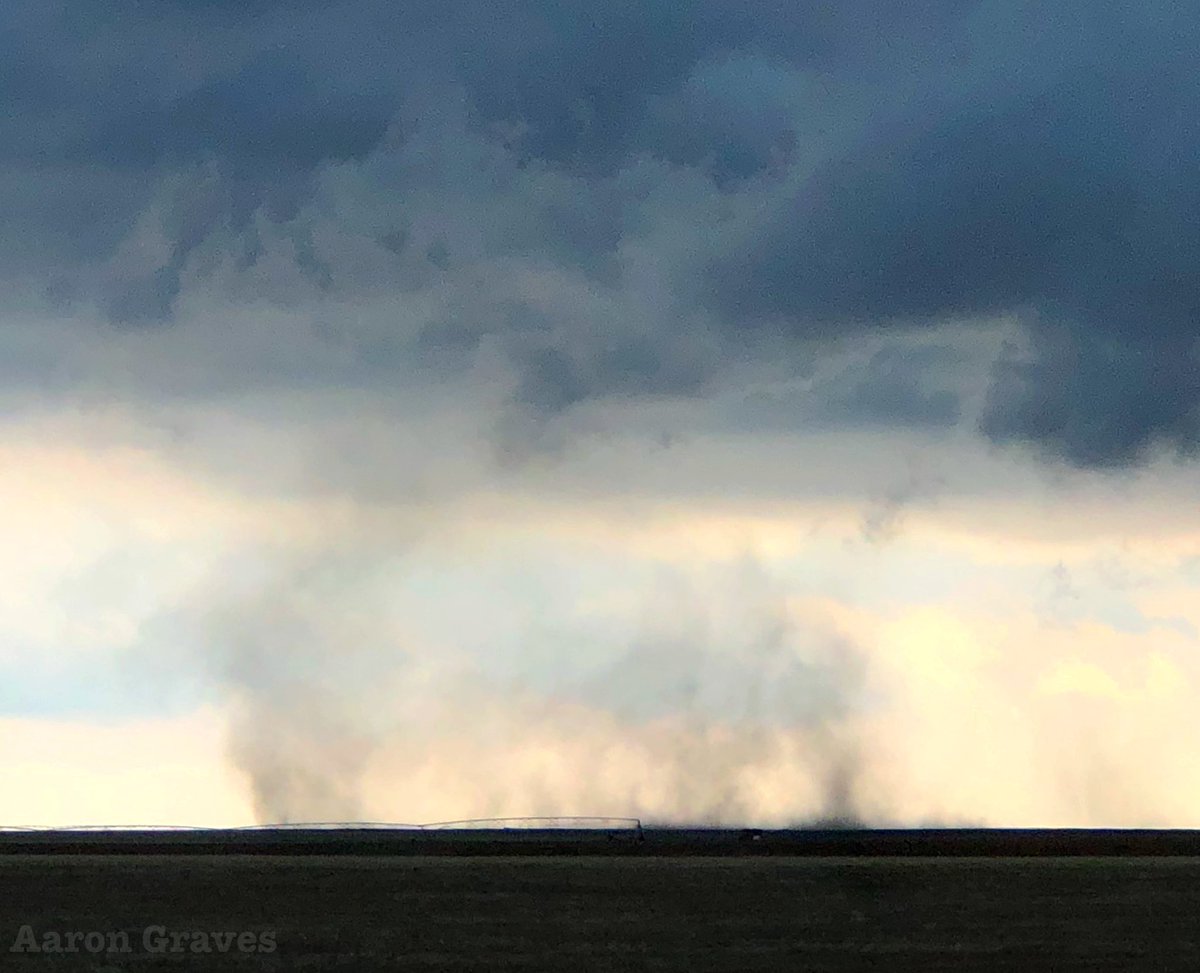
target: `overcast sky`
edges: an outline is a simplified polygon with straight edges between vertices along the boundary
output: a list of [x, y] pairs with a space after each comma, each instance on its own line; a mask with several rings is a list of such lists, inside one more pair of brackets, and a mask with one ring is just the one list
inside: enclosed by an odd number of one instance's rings
[[0, 824], [183, 823], [365, 819], [410, 822], [502, 815], [632, 815], [681, 822], [787, 824], [820, 819], [1020, 825], [1200, 825], [1200, 503], [1200, 263], [1200, 12], [1166, 0], [738, 2], [115, 0], [49, 0], [0, 10]]

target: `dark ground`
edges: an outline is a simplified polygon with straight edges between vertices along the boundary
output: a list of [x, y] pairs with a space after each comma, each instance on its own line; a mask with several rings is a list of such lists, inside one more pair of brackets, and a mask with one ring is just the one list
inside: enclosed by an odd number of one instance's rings
[[[730, 971], [917, 970], [1200, 970], [1200, 857], [1061, 858], [708, 856], [573, 856], [82, 855], [0, 854], [0, 971], [304, 970], [519, 970], [579, 973], [595, 970]], [[201, 955], [146, 952], [142, 933], [151, 925], [177, 931], [275, 932], [276, 952]], [[132, 953], [10, 954], [21, 925], [31, 926], [39, 941], [48, 932], [128, 932]]]

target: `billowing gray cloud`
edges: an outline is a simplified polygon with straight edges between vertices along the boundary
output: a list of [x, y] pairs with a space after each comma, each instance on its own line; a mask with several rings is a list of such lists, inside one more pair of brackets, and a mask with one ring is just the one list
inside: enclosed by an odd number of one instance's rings
[[859, 370], [839, 375], [836, 382], [826, 382], [815, 389], [818, 414], [835, 423], [863, 422], [881, 425], [951, 427], [958, 421], [961, 409], [958, 395], [949, 389], [939, 388], [938, 371], [950, 371], [960, 358], [950, 349], [934, 345], [924, 345], [909, 349], [888, 345], [874, 353]]
[[[100, 330], [161, 329], [184, 317], [214, 321], [265, 304], [298, 312], [278, 346], [213, 366], [214, 384], [235, 372], [251, 387], [314, 335], [305, 381], [395, 383], [412, 370], [462, 370], [489, 354], [510, 362], [513, 409], [539, 419], [600, 397], [697, 396], [748, 360], [809, 362], [829, 348], [885, 327], [911, 330], [1005, 313], [1024, 322], [1027, 349], [997, 361], [979, 430], [995, 441], [1032, 443], [1079, 466], [1127, 465], [1157, 446], [1190, 452], [1200, 440], [1200, 383], [1195, 356], [1200, 289], [1192, 263], [1200, 245], [1193, 168], [1200, 142], [1188, 120], [1200, 105], [1195, 46], [1200, 17], [1167, 2], [1065, 3], [1051, 10], [993, 2], [727, 4], [706, 0], [678, 3], [150, 3], [127, 0], [101, 9], [63, 0], [5, 11], [0, 39], [0, 187], [12, 206], [0, 235], [0, 274], [25, 304], [82, 317], [95, 308]], [[826, 418], [929, 426], [955, 423], [961, 410], [951, 391], [920, 389], [898, 363], [875, 359], [858, 385], [826, 389]], [[393, 318], [359, 311], [391, 303]]]

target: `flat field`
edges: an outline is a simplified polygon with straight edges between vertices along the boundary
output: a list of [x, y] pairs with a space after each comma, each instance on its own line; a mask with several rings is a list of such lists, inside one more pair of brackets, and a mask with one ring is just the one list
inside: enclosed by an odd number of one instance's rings
[[[698, 971], [985, 970], [1200, 970], [1200, 858], [470, 857], [427, 857], [13, 854], [0, 857], [0, 970], [9, 971], [277, 970], [282, 971], [367, 970], [588, 971], [619, 970]], [[217, 932], [247, 934], [256, 951], [220, 950]], [[73, 932], [78, 952], [11, 952], [15, 944], [66, 945]], [[79, 937], [88, 932], [94, 948], [102, 937], [127, 950], [92, 952]], [[191, 952], [197, 939], [213, 952]]]

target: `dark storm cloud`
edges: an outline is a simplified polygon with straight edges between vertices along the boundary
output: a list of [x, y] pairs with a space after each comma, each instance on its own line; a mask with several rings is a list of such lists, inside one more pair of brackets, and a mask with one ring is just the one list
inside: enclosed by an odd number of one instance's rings
[[1196, 317], [1155, 317], [1149, 308], [1142, 333], [1117, 334], [1114, 320], [1073, 318], [1035, 325], [1033, 354], [1024, 356], [1011, 351], [997, 363], [982, 426], [985, 433], [997, 440], [1029, 439], [1079, 465], [1105, 467], [1134, 463], [1154, 440], [1168, 443], [1185, 456], [1194, 454], [1200, 442], [1200, 364], [1196, 352]]
[[[272, 285], [294, 300], [390, 287], [394, 293], [437, 293], [442, 307], [408, 342], [381, 333], [352, 337], [364, 359], [462, 361], [494, 339], [515, 364], [519, 407], [550, 416], [594, 396], [701, 392], [728, 363], [793, 347], [798, 355], [884, 325], [917, 326], [1000, 313], [1019, 315], [1028, 332], [1028, 350], [998, 362], [981, 430], [996, 441], [1029, 441], [1082, 466], [1130, 463], [1156, 443], [1187, 451], [1197, 444], [1196, 316], [1200, 307], [1200, 190], [1196, 182], [1200, 15], [1180, 4], [1115, 2], [1043, 5], [939, 0], [902, 5], [866, 0], [837, 3], [515, 3], [153, 3], [127, 0], [103, 6], [64, 2], [9, 7], [0, 26], [0, 188], [9, 204], [0, 238], [0, 272], [59, 308], [97, 303], [114, 324], [168, 323], [191, 283], [223, 255], [252, 283], [274, 248], [285, 250], [301, 281]], [[829, 391], [828, 412], [904, 424], [947, 424], [959, 414], [951, 393], [918, 389], [893, 363], [877, 361], [871, 382]], [[511, 315], [524, 296], [481, 290], [471, 267], [510, 257], [547, 262], [607, 287], [608, 310], [565, 315], [566, 297]], [[628, 291], [630, 243], [670, 295], [655, 302]], [[705, 314], [716, 329], [707, 362], [688, 341]], [[343, 197], [330, 196], [330, 172], [368, 173]], [[663, 169], [651, 184], [635, 173], [650, 160]]]
[[[0, 184], [17, 209], [1, 240], [5, 274], [40, 275], [53, 296], [75, 296], [81, 280], [96, 288], [116, 321], [167, 318], [179, 291], [181, 269], [195, 247], [219, 227], [243, 231], [255, 211], [282, 222], [292, 217], [307, 191], [307, 177], [320, 162], [358, 156], [378, 141], [394, 110], [401, 66], [368, 78], [355, 70], [350, 48], [358, 38], [323, 32], [311, 5], [151, 4], [127, 1], [102, 7], [73, 3], [9, 7], [0, 37], [1, 86], [6, 104], [0, 125]], [[109, 258], [150, 204], [169, 189], [164, 225], [171, 246], [158, 265], [134, 275], [89, 272]], [[169, 181], [178, 173], [196, 173], [199, 166], [206, 170], [177, 189]], [[207, 185], [199, 200], [192, 181]]]
[[[713, 0], [684, 3], [574, 0], [568, 3], [535, 5], [511, 1], [498, 4], [458, 4], [453, 34], [460, 74], [470, 86], [482, 115], [492, 119], [518, 119], [529, 127], [522, 148], [537, 157], [572, 164], [592, 172], [609, 170], [633, 152], [653, 147], [675, 162], [711, 162], [718, 169], [744, 173], [768, 163], [769, 139], [783, 135], [769, 123], [765, 147], [763, 133], [752, 128], [759, 79], [732, 79], [748, 97], [742, 102], [688, 89], [686, 82], [706, 60], [734, 51], [828, 74], [843, 74], [875, 57], [881, 40], [926, 32], [935, 35], [971, 4], [956, 0], [933, 0], [898, 10], [895, 5], [872, 0], [786, 4], [763, 0], [733, 5]], [[697, 124], [708, 130], [712, 140], [700, 144], [691, 136]], [[743, 114], [739, 131], [738, 120], [715, 117], [731, 108]], [[488, 37], [477, 30], [484, 16], [492, 19]], [[659, 99], [666, 99], [674, 111], [662, 112]]]
[[1192, 174], [1200, 155], [1200, 134], [1191, 120], [1200, 106], [1195, 40], [1200, 34], [1200, 17], [1164, 4], [1106, 4], [1056, 6], [1054, 18], [1017, 11], [993, 21], [1005, 28], [989, 38], [1003, 56], [1004, 76], [988, 75], [933, 115], [924, 101], [904, 120], [866, 132], [853, 152], [831, 159], [800, 187], [790, 206], [760, 232], [748, 251], [720, 261], [716, 302], [740, 326], [764, 326], [812, 336], [899, 322], [919, 324], [997, 312], [1019, 312], [1030, 330], [1032, 355], [1021, 362], [1005, 358], [997, 367], [983, 428], [995, 440], [1029, 440], [1079, 465], [1116, 465], [1134, 461], [1156, 442], [1189, 452], [1198, 444], [1200, 395], [1195, 349], [1200, 327], [1200, 280], [1192, 259], [1200, 250], [1200, 191]]
[[[888, 5], [862, 0], [841, 6], [752, 4], [733, 10], [719, 3], [450, 3], [150, 3], [127, 0], [102, 7], [65, 2], [9, 7], [0, 36], [0, 78], [7, 107], [0, 125], [0, 156], [8, 179], [31, 182], [30, 219], [24, 226], [61, 260], [98, 258], [126, 232], [161, 174], [209, 161], [230, 184], [222, 207], [180, 229], [178, 245], [184, 251], [221, 218], [240, 224], [260, 206], [283, 220], [294, 210], [296, 182], [326, 161], [360, 157], [377, 144], [407, 95], [435, 81], [465, 84], [480, 123], [508, 122], [518, 127], [521, 154], [590, 170], [610, 168], [646, 145], [677, 146], [681, 161], [711, 153], [667, 129], [687, 130], [701, 118], [662, 117], [643, 123], [652, 99], [674, 93], [704, 57], [730, 50], [756, 51], [800, 64], [833, 59], [839, 51], [860, 58]], [[748, 171], [763, 152], [761, 132], [737, 133], [715, 118], [717, 155], [731, 156], [738, 171]], [[937, 21], [953, 4], [931, 4], [922, 15]], [[71, 196], [91, 198], [90, 206], [71, 205]], [[859, 21], [873, 26], [865, 35], [853, 25]]]

